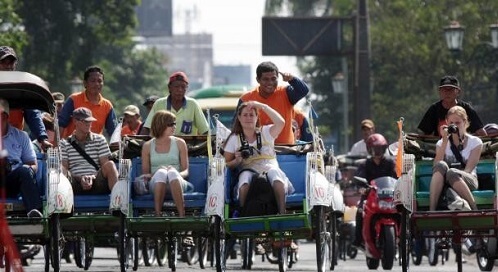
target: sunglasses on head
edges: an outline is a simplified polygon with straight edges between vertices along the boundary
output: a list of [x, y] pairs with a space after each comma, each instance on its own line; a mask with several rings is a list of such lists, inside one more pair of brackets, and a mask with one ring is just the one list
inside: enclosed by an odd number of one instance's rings
[[168, 123], [167, 126], [170, 127], [176, 126], [176, 122], [171, 122], [173, 123]]

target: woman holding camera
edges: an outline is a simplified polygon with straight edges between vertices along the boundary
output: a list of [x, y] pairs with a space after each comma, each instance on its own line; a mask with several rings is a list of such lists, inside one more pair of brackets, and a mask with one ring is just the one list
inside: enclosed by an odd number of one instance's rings
[[430, 211], [436, 210], [439, 198], [445, 184], [453, 188], [455, 192], [469, 203], [471, 209], [476, 211], [477, 207], [471, 191], [478, 189], [478, 182], [476, 172], [476, 167], [481, 155], [482, 143], [481, 139], [466, 132], [469, 125], [469, 121], [465, 109], [459, 106], [454, 106], [448, 110], [446, 117], [447, 125], [442, 128], [442, 138], [436, 143], [436, 155], [434, 161], [433, 173], [430, 186]]
[[[269, 181], [272, 185], [280, 214], [285, 214], [285, 197], [286, 193], [292, 193], [294, 189], [284, 172], [280, 170], [276, 157], [274, 146], [274, 142], [282, 130], [285, 124], [283, 117], [276, 111], [267, 105], [256, 101], [248, 101], [239, 105], [231, 133], [226, 142], [224, 149], [224, 155], [226, 164], [229, 168], [241, 170], [246, 169], [251, 169], [256, 172], [261, 173], [266, 172]], [[251, 179], [254, 173], [250, 171], [240, 171], [237, 188], [237, 194], [241, 207], [243, 207], [247, 196]], [[271, 118], [273, 124], [262, 126], [259, 125], [258, 114], [262, 111]]]

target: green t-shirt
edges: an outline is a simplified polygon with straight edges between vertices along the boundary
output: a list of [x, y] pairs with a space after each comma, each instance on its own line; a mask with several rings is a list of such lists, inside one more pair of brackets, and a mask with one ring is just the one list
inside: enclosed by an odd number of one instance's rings
[[143, 126], [150, 129], [153, 117], [156, 112], [160, 110], [168, 110], [175, 114], [176, 118], [176, 126], [175, 135], [201, 135], [205, 134], [208, 130], [208, 123], [198, 103], [194, 99], [189, 97], [185, 97], [184, 104], [177, 112], [171, 105], [170, 101], [169, 96], [158, 99], [154, 104]]

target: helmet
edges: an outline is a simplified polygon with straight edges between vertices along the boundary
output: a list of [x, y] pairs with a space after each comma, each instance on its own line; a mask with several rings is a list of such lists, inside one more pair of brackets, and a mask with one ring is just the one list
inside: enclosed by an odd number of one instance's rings
[[388, 145], [388, 143], [384, 136], [380, 134], [376, 133], [369, 136], [366, 141], [367, 150], [371, 156], [379, 155], [379, 156], [384, 154]]
[[486, 131], [487, 135], [494, 135], [498, 134], [498, 125], [494, 123], [489, 123], [484, 126], [484, 130]]

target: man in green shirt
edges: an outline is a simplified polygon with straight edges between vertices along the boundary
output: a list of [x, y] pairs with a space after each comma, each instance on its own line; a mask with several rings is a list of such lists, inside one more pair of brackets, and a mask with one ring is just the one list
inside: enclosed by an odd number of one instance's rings
[[176, 115], [176, 126], [175, 135], [202, 135], [208, 133], [208, 123], [198, 103], [192, 98], [185, 96], [188, 86], [188, 78], [184, 72], [175, 72], [170, 76], [168, 86], [170, 94], [166, 97], [160, 98], [155, 102], [139, 134], [145, 135], [149, 135], [152, 119], [155, 113], [160, 110], [168, 110]]

